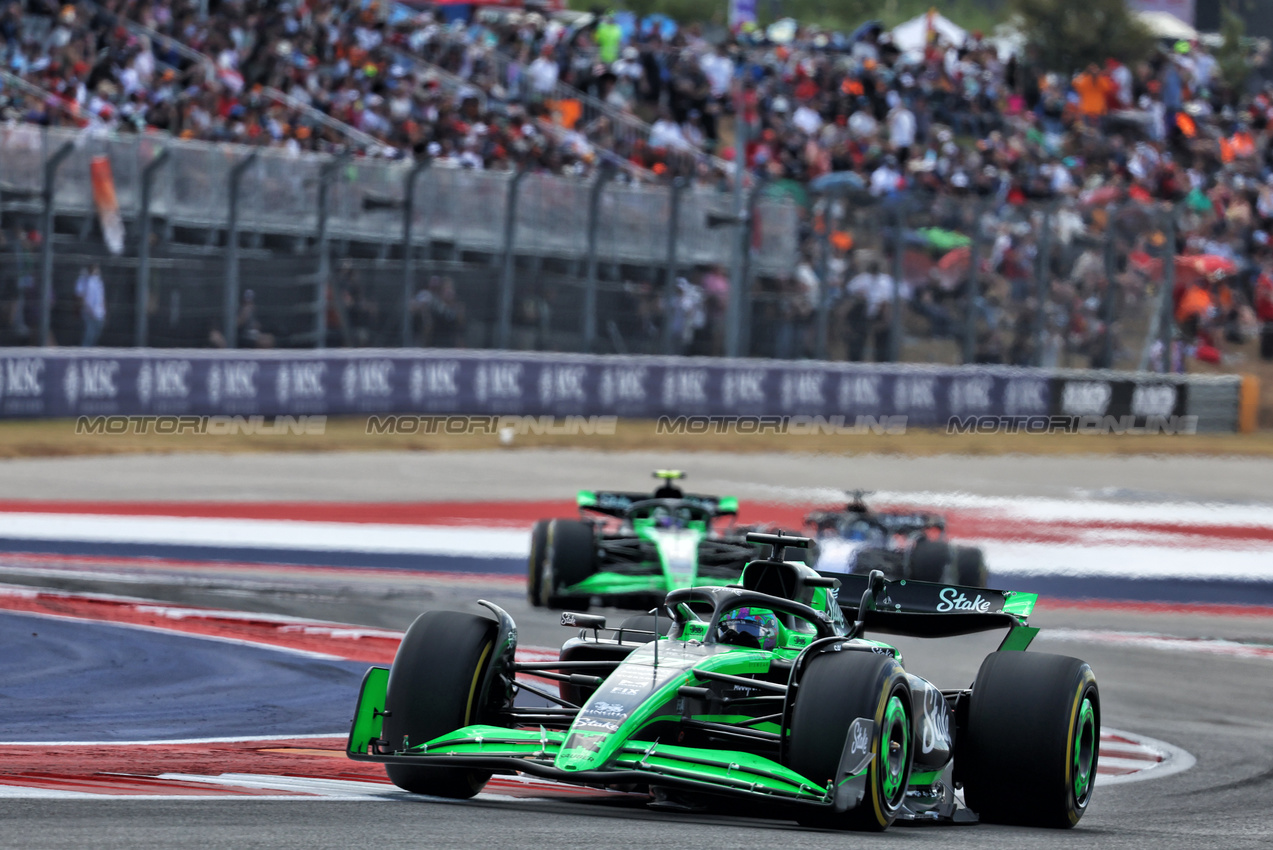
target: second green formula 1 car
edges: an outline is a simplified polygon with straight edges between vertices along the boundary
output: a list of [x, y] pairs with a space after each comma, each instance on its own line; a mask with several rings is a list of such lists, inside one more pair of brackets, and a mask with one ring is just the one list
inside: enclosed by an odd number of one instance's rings
[[737, 515], [737, 499], [684, 493], [676, 483], [685, 474], [675, 470], [659, 470], [653, 474], [662, 482], [652, 494], [585, 490], [578, 492], [579, 519], [540, 520], [533, 528], [528, 568], [528, 598], [533, 606], [585, 611], [595, 597], [608, 606], [646, 610], [659, 603], [670, 590], [703, 585], [722, 585], [737, 581], [745, 564], [756, 556], [756, 548], [746, 540], [745, 531], [733, 526], [715, 527]]

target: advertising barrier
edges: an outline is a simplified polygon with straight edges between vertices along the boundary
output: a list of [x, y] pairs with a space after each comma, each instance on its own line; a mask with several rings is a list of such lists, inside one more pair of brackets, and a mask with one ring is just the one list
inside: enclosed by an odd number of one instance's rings
[[1014, 425], [1043, 431], [1045, 417], [1066, 417], [1175, 432], [1181, 417], [1189, 418], [1184, 431], [1235, 431], [1238, 426], [1241, 377], [921, 365], [586, 355], [429, 349], [364, 349], [333, 351], [222, 351], [162, 349], [63, 349], [0, 348], [0, 418], [61, 418], [83, 416], [264, 415], [348, 415], [371, 414], [670, 417], [837, 417], [873, 427], [889, 416], [906, 426], [988, 432]]

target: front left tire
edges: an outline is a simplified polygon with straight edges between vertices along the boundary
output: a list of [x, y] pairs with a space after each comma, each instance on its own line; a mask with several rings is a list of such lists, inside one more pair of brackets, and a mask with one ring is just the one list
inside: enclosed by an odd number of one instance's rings
[[[477, 615], [448, 611], [434, 611], [421, 614], [409, 627], [391, 665], [387, 688], [382, 735], [394, 749], [401, 748], [404, 737], [412, 747], [468, 725], [485, 722], [492, 708], [483, 704], [482, 681], [492, 659], [498, 626], [491, 620]], [[491, 777], [491, 772], [470, 769], [398, 764], [385, 764], [387, 775], [396, 786], [410, 792], [465, 800], [477, 794]]]

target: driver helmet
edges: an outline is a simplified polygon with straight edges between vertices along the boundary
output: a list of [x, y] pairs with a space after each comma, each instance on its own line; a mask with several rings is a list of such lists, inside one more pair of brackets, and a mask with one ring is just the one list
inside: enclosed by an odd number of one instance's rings
[[770, 610], [761, 608], [743, 607], [729, 613], [719, 622], [717, 638], [718, 642], [766, 650], [776, 649], [779, 633], [779, 622]]
[[687, 528], [690, 517], [690, 511], [684, 508], [673, 510], [661, 506], [652, 511], [656, 526], [661, 528], [680, 529]]
[[871, 527], [869, 523], [863, 520], [857, 520], [849, 524], [845, 535], [848, 540], [855, 541], [866, 541], [870, 535]]

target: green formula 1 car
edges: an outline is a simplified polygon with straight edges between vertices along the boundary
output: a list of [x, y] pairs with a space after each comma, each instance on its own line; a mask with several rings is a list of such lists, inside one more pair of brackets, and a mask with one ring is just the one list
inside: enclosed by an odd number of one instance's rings
[[[507, 613], [484, 601], [494, 618], [448, 611], [423, 613], [408, 630], [391, 668], [372, 667], [364, 679], [346, 749], [350, 759], [385, 763], [391, 781], [410, 792], [453, 798], [471, 798], [495, 772], [517, 772], [574, 784], [646, 791], [655, 805], [698, 808], [729, 797], [746, 799], [749, 810], [814, 826], [882, 830], [896, 821], [989, 822], [1065, 828], [1076, 825], [1090, 802], [1097, 770], [1100, 717], [1099, 691], [1090, 666], [1075, 658], [1024, 651], [1038, 630], [1026, 625], [1036, 595], [909, 581], [886, 582], [882, 575], [830, 577], [775, 555], [747, 565], [740, 586], [677, 588], [653, 616], [634, 617], [605, 638], [603, 617], [565, 612], [561, 624], [580, 629], [554, 662], [516, 662], [517, 629]], [[986, 656], [970, 688], [944, 691], [905, 670], [899, 650], [866, 635], [895, 633], [937, 638], [1002, 628], [1008, 630], [998, 650]], [[752, 533], [750, 541], [780, 549], [809, 546], [806, 539]], [[557, 690], [521, 677], [559, 682]]]
[[717, 521], [737, 515], [737, 499], [685, 493], [674, 483], [685, 474], [675, 470], [659, 470], [653, 474], [662, 481], [653, 494], [586, 490], [578, 492], [579, 519], [540, 520], [533, 528], [527, 576], [528, 599], [533, 606], [586, 611], [594, 597], [607, 605], [645, 610], [660, 603], [670, 590], [701, 585], [720, 585], [737, 581], [746, 563], [757, 554], [754, 546], [746, 542], [744, 531], [732, 527], [721, 529]]

